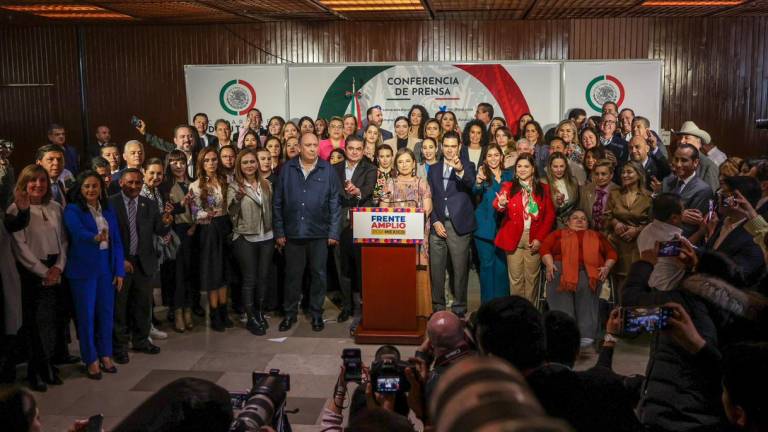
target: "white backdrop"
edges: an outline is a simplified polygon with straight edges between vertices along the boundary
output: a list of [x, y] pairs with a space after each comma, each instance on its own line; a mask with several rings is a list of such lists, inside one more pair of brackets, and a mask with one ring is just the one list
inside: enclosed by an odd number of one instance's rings
[[287, 110], [287, 73], [284, 65], [185, 65], [185, 78], [188, 114], [188, 121], [192, 124], [193, 116], [197, 113], [206, 113], [210, 119], [209, 130], [213, 134], [214, 121], [218, 119], [228, 120], [232, 125], [233, 131], [237, 131], [251, 105], [260, 109], [266, 121], [272, 115], [286, 116]]
[[391, 130], [394, 117], [406, 114], [411, 105], [418, 103], [424, 105], [432, 116], [440, 108], [455, 111], [461, 124], [473, 117], [477, 102], [490, 102], [498, 115], [505, 115], [511, 123], [525, 106], [545, 128], [564, 118], [568, 110], [575, 107], [585, 108], [590, 116], [599, 114], [596, 109], [606, 97], [621, 98], [620, 108], [629, 107], [650, 120], [654, 129], [660, 129], [662, 61], [543, 62], [522, 61], [466, 64], [434, 63], [357, 63], [345, 65], [312, 64], [296, 65], [185, 65], [185, 75], [189, 121], [196, 112], [207, 112], [212, 124], [217, 117], [230, 120], [235, 131], [255, 98], [255, 104], [262, 112], [265, 124], [270, 116], [279, 115], [287, 119], [308, 115], [312, 117], [338, 115], [351, 111], [353, 78], [363, 116], [369, 106], [377, 104], [384, 108], [385, 127]]
[[617, 61], [613, 62], [565, 62], [563, 71], [564, 95], [562, 115], [566, 115], [569, 109], [577, 107], [584, 108], [589, 116], [601, 114], [598, 109], [606, 97], [612, 96], [622, 100], [619, 109], [626, 107], [632, 108], [636, 114], [648, 118], [653, 129], [659, 130], [661, 118], [661, 87], [662, 65], [660, 61]]

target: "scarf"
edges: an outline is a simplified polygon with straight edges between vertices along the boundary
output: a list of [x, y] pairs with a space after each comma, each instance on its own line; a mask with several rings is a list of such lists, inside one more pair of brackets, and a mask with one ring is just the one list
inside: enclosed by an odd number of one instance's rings
[[[561, 240], [560, 238], [562, 254], [562, 266], [563, 270], [558, 291], [575, 292], [577, 288], [579, 279], [579, 253], [580, 245], [578, 233], [567, 228], [562, 230]], [[584, 264], [589, 280], [589, 287], [595, 293], [599, 278], [599, 268], [604, 264], [604, 260], [599, 251], [600, 243], [599, 236], [597, 232], [590, 230], [585, 230], [582, 239]]]
[[531, 217], [535, 219], [539, 211], [539, 207], [534, 198], [532, 191], [532, 187], [525, 182], [521, 181], [519, 183], [523, 192], [522, 196], [524, 212], [524, 218], [527, 219]]

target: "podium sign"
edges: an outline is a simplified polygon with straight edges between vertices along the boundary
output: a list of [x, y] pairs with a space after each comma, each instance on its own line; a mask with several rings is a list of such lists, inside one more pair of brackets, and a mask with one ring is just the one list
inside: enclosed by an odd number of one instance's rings
[[382, 208], [360, 207], [351, 209], [352, 215], [353, 238], [355, 243], [378, 244], [420, 244], [424, 242], [424, 210], [417, 208]]
[[418, 248], [424, 241], [424, 210], [415, 208], [352, 208], [353, 239], [355, 243], [361, 244], [363, 313], [362, 320], [355, 333], [355, 342], [359, 344], [421, 344], [425, 330], [425, 321], [419, 317], [419, 274], [417, 264], [419, 255]]

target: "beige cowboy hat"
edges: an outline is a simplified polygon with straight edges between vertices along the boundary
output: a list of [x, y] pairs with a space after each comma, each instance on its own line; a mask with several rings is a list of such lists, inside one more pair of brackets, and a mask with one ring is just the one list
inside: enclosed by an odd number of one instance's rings
[[674, 133], [677, 135], [690, 135], [695, 136], [700, 138], [704, 144], [709, 144], [711, 140], [711, 137], [708, 132], [699, 128], [693, 121], [685, 121], [682, 126], [679, 130]]

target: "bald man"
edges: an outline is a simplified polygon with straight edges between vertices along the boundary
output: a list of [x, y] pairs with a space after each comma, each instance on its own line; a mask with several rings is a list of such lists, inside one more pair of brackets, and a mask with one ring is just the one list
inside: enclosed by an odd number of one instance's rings
[[455, 314], [449, 311], [440, 311], [433, 314], [427, 324], [427, 338], [417, 352], [417, 357], [434, 359], [434, 365], [429, 375], [425, 388], [426, 400], [430, 400], [431, 393], [436, 387], [439, 377], [452, 365], [476, 354], [465, 337], [465, 329], [464, 322]]
[[655, 181], [660, 184], [663, 179], [671, 173], [671, 169], [667, 160], [661, 152], [652, 152], [646, 138], [636, 135], [631, 138], [629, 145], [630, 159], [635, 161], [642, 165], [645, 170], [646, 176], [646, 187], [651, 190]]

